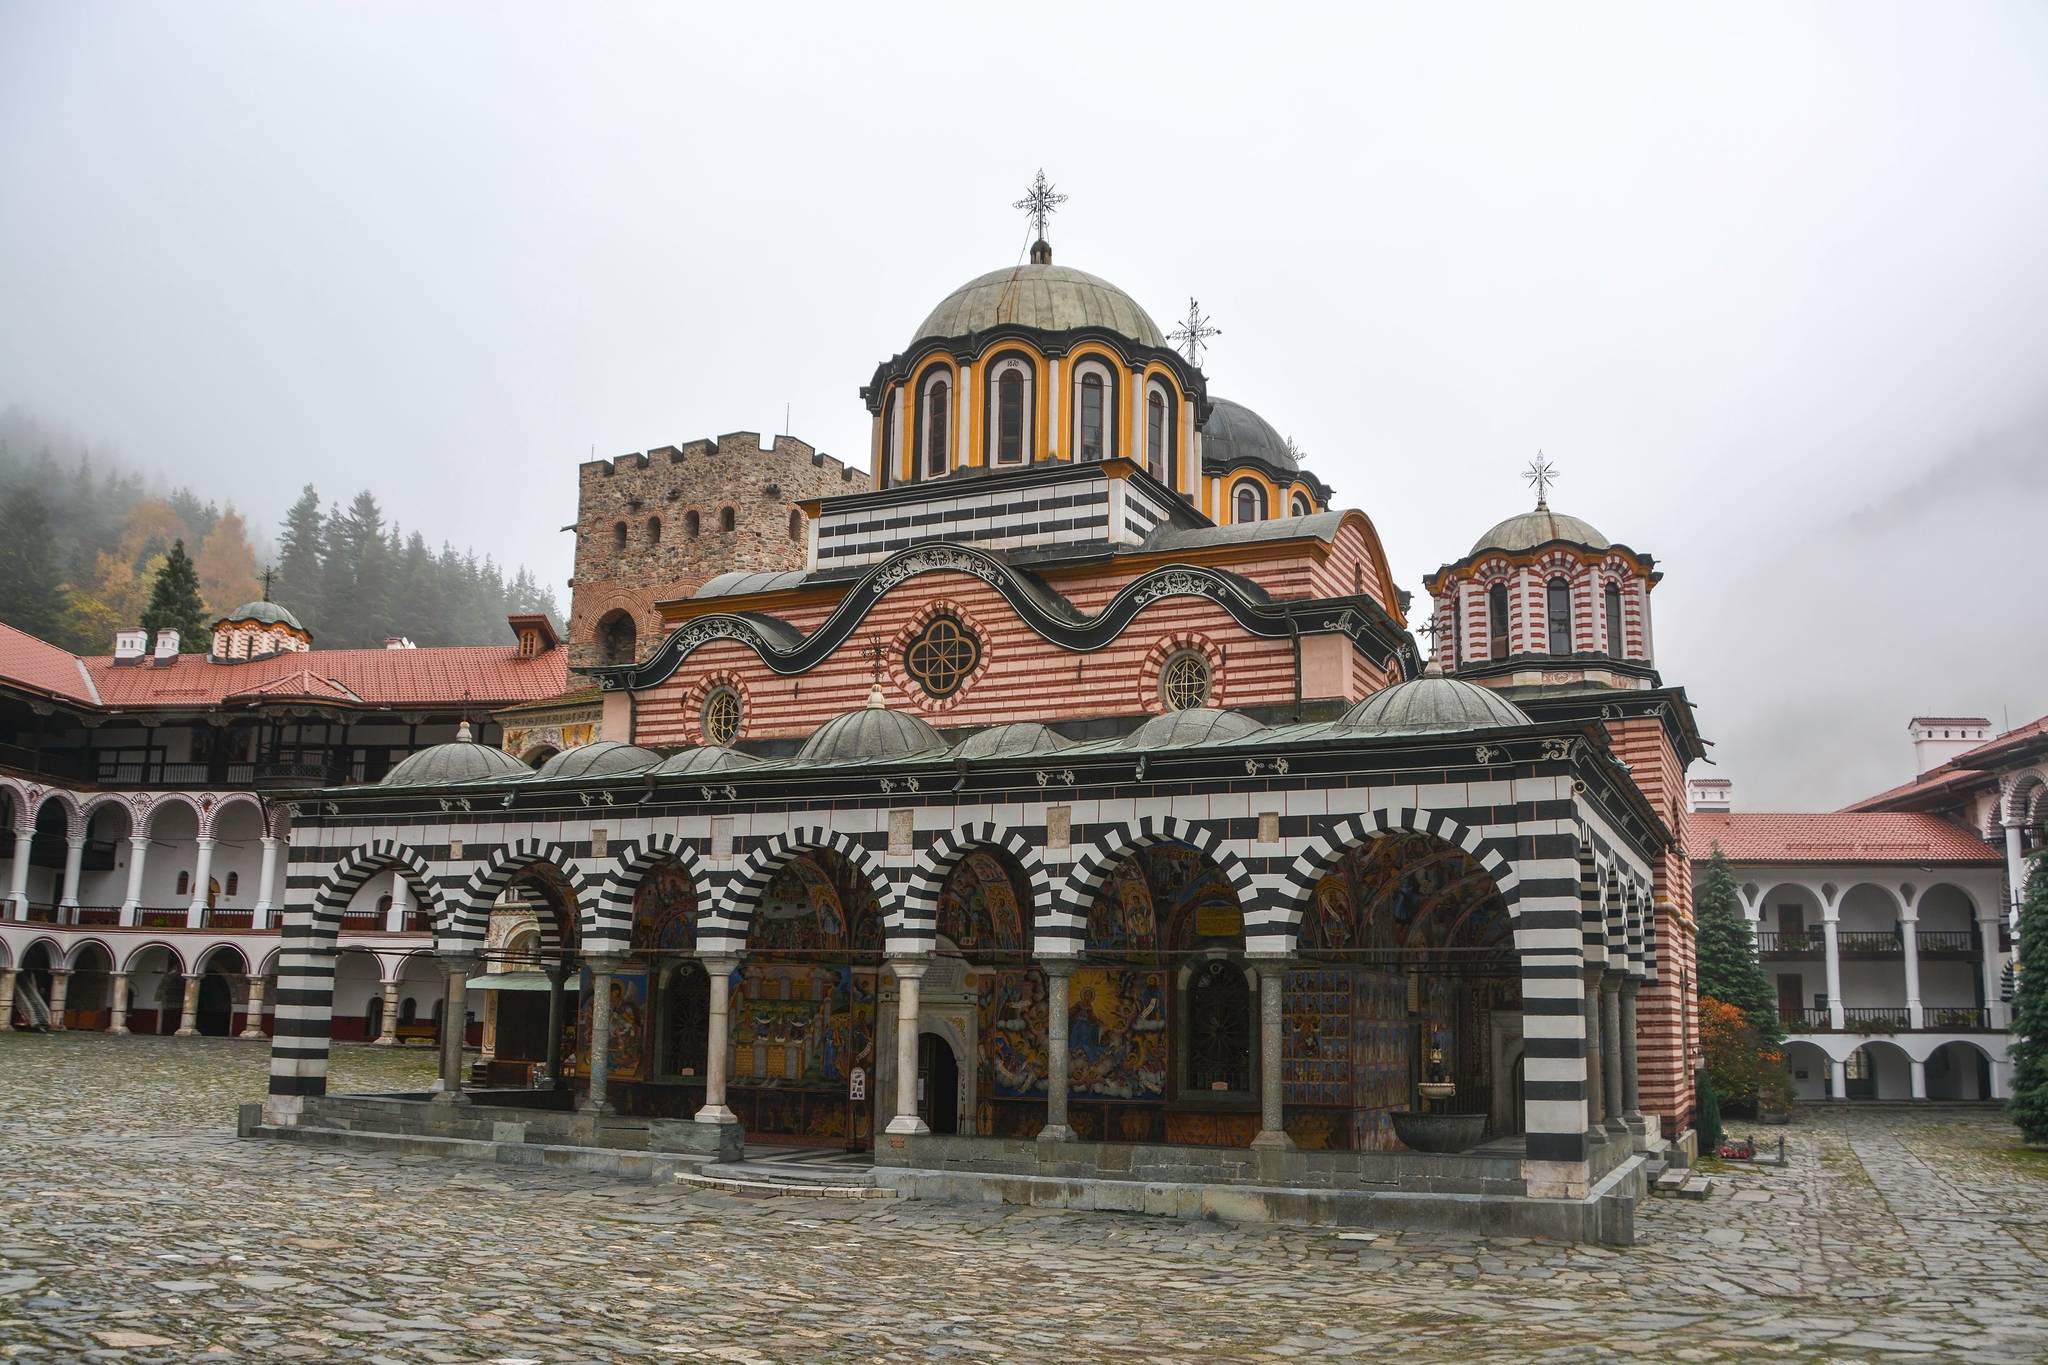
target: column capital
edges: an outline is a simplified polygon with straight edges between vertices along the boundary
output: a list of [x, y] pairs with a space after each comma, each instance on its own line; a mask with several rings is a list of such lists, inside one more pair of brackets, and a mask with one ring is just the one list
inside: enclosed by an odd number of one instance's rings
[[82, 852], [88, 843], [88, 837], [83, 833], [73, 836], [66, 836], [67, 849]]
[[714, 976], [728, 976], [741, 965], [742, 956], [734, 954], [717, 954], [715, 955], [700, 955], [698, 961], [707, 974]]
[[[444, 973], [450, 976], [461, 976], [466, 977], [476, 971], [480, 960], [478, 955], [471, 953], [438, 953], [436, 956]], [[399, 984], [396, 980], [387, 984], [394, 990]]]
[[1620, 985], [1620, 990], [1624, 996], [1636, 996], [1644, 982], [1644, 978], [1638, 975], [1630, 973], [1623, 976]]
[[892, 957], [885, 960], [885, 965], [901, 980], [920, 980], [931, 964], [929, 958]]
[[1599, 988], [1605, 993], [1619, 995], [1626, 973], [1618, 969], [1609, 969], [1603, 975]]
[[197, 849], [209, 850], [216, 846], [216, 840], [214, 836], [201, 834], [194, 837], [194, 844]]
[[1036, 959], [1036, 964], [1048, 978], [1069, 978], [1079, 964], [1075, 958], [1062, 956]]
[[47, 969], [49, 975], [55, 980], [68, 979], [73, 973], [73, 969], [66, 967], [52, 967]]
[[620, 970], [625, 965], [626, 953], [590, 953], [584, 955], [583, 960], [593, 973], [613, 974]]
[[1296, 959], [1290, 956], [1278, 955], [1247, 955], [1246, 961], [1252, 966], [1262, 980], [1274, 980], [1295, 964]]
[[127, 841], [133, 849], [146, 849], [152, 842], [150, 836], [144, 834], [129, 836]]

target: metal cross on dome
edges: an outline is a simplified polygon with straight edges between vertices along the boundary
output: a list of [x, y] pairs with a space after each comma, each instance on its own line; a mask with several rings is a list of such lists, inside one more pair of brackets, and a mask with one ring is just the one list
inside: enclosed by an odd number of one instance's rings
[[1559, 479], [1556, 467], [1539, 451], [1538, 455], [1531, 461], [1523, 476], [1537, 492], [1537, 508], [1547, 510], [1547, 489]]
[[1449, 632], [1449, 622], [1438, 613], [1433, 612], [1428, 621], [1419, 628], [1419, 632], [1427, 637], [1432, 656], [1435, 656], [1440, 634]]
[[1221, 334], [1219, 329], [1212, 326], [1209, 318], [1201, 312], [1198, 301], [1191, 296], [1186, 319], [1169, 336], [1169, 340], [1186, 356], [1190, 363], [1199, 366], [1201, 350], [1210, 338]]
[[1048, 219], [1069, 196], [1057, 193], [1040, 168], [1026, 196], [1013, 204], [1013, 208], [1025, 211], [1033, 226], [1035, 239], [1045, 239]]

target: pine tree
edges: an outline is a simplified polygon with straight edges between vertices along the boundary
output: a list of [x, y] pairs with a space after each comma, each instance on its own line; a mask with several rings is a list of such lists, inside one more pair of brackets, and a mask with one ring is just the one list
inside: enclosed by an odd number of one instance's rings
[[1703, 1156], [1715, 1156], [1721, 1144], [1723, 1133], [1723, 1124], [1718, 1096], [1710, 1075], [1704, 1068], [1696, 1072], [1696, 1094], [1695, 1127], [1699, 1137], [1699, 1154]]
[[179, 631], [180, 653], [203, 653], [211, 646], [196, 571], [181, 539], [174, 542], [168, 558], [155, 580], [149, 605], [140, 622], [153, 640], [158, 630], [168, 628]]
[[22, 486], [11, 490], [0, 502], [0, 620], [41, 639], [54, 641], [60, 630], [65, 602], [47, 503], [35, 486]]
[[2030, 1143], [2048, 1143], [2048, 872], [2033, 864], [2018, 926], [2011, 1050], [2013, 1076], [2008, 1113]]
[[271, 596], [292, 611], [307, 628], [318, 636], [322, 629], [322, 564], [325, 542], [321, 503], [313, 485], [309, 483], [286, 513], [278, 538], [278, 553]]
[[1741, 909], [1733, 875], [1718, 844], [1713, 849], [1708, 870], [1695, 899], [1695, 937], [1697, 994], [1734, 1005], [1743, 1011], [1767, 1048], [1782, 1049], [1785, 1040], [1775, 990], [1763, 970], [1752, 931]]

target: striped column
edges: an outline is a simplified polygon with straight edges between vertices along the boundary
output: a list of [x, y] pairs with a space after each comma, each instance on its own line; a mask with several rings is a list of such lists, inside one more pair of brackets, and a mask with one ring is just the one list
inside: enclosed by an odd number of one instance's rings
[[278, 968], [268, 1097], [265, 1104], [265, 1122], [274, 1125], [296, 1124], [308, 1097], [324, 1096], [330, 1048], [335, 967], [335, 929], [338, 919], [325, 919], [312, 903], [298, 903], [299, 890], [289, 888]]
[[1531, 855], [1518, 864], [1515, 938], [1521, 967], [1525, 1047], [1525, 1123], [1530, 1195], [1538, 1197], [1583, 1197], [1587, 1186], [1587, 1036], [1585, 1022], [1584, 943], [1576, 837], [1568, 833], [1535, 835], [1527, 840]]

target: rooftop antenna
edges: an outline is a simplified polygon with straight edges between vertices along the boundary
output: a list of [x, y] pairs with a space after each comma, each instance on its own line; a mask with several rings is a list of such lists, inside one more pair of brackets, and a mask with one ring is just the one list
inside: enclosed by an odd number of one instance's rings
[[1537, 510], [1547, 510], [1547, 489], [1559, 479], [1556, 468], [1539, 449], [1538, 455], [1530, 462], [1522, 477], [1537, 491]]
[[785, 435], [791, 434], [790, 429], [790, 418], [791, 404], [786, 401], [785, 406], [785, 422], [781, 433]]
[[1186, 319], [1169, 335], [1169, 339], [1186, 357], [1191, 364], [1199, 367], [1202, 350], [1210, 338], [1221, 334], [1219, 329], [1212, 326], [1210, 318], [1201, 311], [1198, 301], [1191, 295]]
[[1034, 239], [1029, 252], [1032, 264], [1051, 264], [1051, 250], [1047, 237], [1048, 219], [1069, 196], [1057, 192], [1041, 167], [1023, 199], [1014, 202], [1013, 208], [1024, 211], [1032, 224]]

